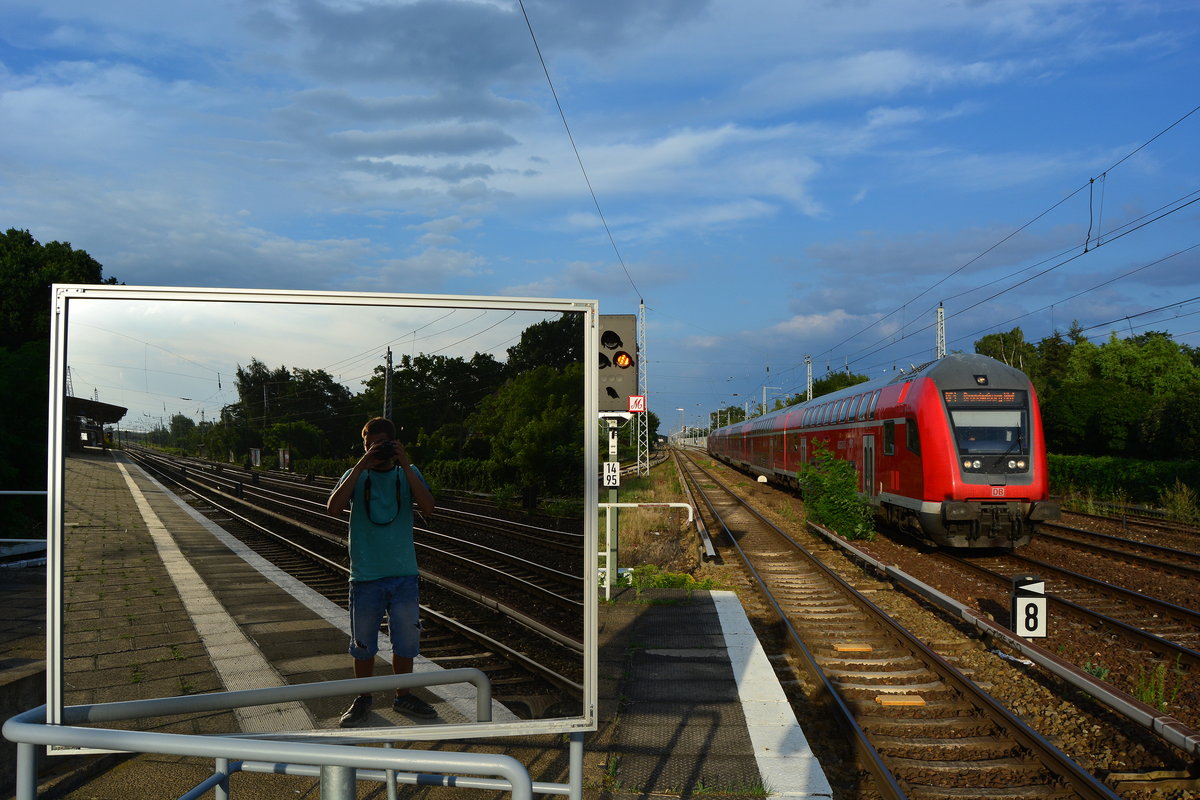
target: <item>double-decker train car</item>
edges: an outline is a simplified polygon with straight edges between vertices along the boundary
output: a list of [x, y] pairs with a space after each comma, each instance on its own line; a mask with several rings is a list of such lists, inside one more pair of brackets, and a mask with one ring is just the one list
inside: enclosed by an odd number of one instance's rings
[[1049, 498], [1043, 429], [1035, 391], [1027, 376], [1013, 367], [981, 355], [956, 353], [894, 376], [873, 380], [713, 431], [706, 441], [711, 456], [780, 484], [799, 488], [799, 470], [813, 459], [820, 442], [836, 457], [850, 462], [859, 475], [859, 490], [885, 521], [937, 546], [1016, 548], [1029, 542], [1034, 521], [1058, 518], [1059, 506]]

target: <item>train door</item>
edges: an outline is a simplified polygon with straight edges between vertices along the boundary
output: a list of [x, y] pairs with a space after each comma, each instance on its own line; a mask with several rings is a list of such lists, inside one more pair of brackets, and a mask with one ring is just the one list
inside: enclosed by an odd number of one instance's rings
[[862, 442], [863, 449], [862, 458], [863, 491], [870, 500], [876, 496], [875, 459], [875, 436], [871, 434], [864, 434]]

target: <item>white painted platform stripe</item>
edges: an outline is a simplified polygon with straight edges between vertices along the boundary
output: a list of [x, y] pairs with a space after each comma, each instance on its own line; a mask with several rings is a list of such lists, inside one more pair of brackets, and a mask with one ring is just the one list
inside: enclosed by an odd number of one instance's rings
[[711, 595], [718, 613], [760, 774], [772, 798], [831, 798], [832, 789], [801, 728], [736, 594], [729, 591], [712, 591]]
[[[124, 465], [118, 461], [118, 466], [130, 490], [166, 570], [170, 576], [223, 684], [230, 691], [244, 689], [284, 685], [282, 678], [266, 661], [256, 646], [241, 631], [181, 551]], [[303, 704], [291, 702], [235, 709], [234, 713], [242, 730], [248, 733], [264, 733], [306, 730], [315, 727], [315, 722]]]

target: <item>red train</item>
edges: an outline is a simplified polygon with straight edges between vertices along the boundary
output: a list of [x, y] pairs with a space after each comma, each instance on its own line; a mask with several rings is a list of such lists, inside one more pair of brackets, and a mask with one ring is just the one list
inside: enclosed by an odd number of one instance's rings
[[1035, 391], [1026, 374], [1001, 362], [981, 355], [956, 353], [895, 376], [870, 381], [711, 432], [706, 443], [712, 456], [781, 484], [798, 487], [797, 473], [801, 465], [811, 461], [819, 440], [838, 458], [849, 460], [859, 473], [859, 489], [884, 520], [937, 546], [1014, 548], [1030, 542], [1033, 521], [1058, 518], [1059, 504], [1049, 500], [1043, 429]]

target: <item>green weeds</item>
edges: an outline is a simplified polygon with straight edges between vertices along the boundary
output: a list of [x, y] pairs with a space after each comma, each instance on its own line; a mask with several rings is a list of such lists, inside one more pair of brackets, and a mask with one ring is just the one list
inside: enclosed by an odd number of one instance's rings
[[[1178, 655], [1173, 666], [1168, 673], [1168, 665], [1164, 662], [1157, 663], [1148, 673], [1140, 668], [1133, 695], [1141, 701], [1164, 713], [1170, 704], [1175, 701], [1181, 689], [1186, 672], [1181, 663]], [[1168, 674], [1174, 677], [1171, 687], [1168, 687]]]

